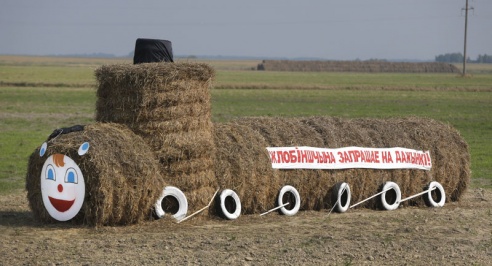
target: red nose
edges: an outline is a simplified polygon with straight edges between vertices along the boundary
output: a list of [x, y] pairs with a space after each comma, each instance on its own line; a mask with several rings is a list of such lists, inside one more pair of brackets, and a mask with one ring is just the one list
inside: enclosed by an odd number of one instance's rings
[[63, 191], [63, 187], [60, 183], [57, 188], [60, 193]]

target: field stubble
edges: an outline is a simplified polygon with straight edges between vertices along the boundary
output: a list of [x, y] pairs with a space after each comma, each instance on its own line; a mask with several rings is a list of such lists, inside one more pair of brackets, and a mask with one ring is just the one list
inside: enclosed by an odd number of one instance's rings
[[342, 214], [331, 213], [327, 210], [319, 211], [300, 211], [297, 216], [289, 217], [273, 213], [263, 216], [253, 215], [241, 216], [237, 221], [192, 219], [180, 224], [168, 219], [147, 222], [137, 225], [121, 227], [75, 227], [65, 223], [46, 225], [35, 222], [28, 208], [25, 192], [17, 191], [11, 195], [0, 195], [0, 224], [2, 259], [0, 265], [110, 265], [116, 264], [131, 265], [175, 264], [202, 265], [373, 265], [488, 265], [492, 254], [492, 190], [476, 188], [468, 191], [461, 202], [448, 203], [443, 208], [417, 208], [407, 207], [392, 211], [379, 211], [356, 208]]

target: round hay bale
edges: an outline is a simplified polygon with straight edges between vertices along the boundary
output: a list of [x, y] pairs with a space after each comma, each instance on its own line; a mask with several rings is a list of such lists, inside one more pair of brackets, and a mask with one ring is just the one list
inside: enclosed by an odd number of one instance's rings
[[278, 172], [272, 169], [268, 153], [266, 149], [268, 144], [262, 136], [256, 131], [249, 127], [233, 123], [227, 123], [221, 124], [217, 123], [215, 126], [215, 142], [216, 146], [215, 167], [215, 174], [218, 184], [221, 189], [232, 189], [237, 193], [241, 201], [242, 209], [242, 214], [248, 214], [264, 212], [275, 207], [276, 197], [281, 184]]
[[[329, 148], [340, 148], [353, 146], [375, 148], [382, 148], [401, 147], [418, 150], [430, 150], [433, 165], [430, 171], [414, 169], [359, 169], [329, 170], [285, 169], [275, 170], [263, 165], [265, 172], [263, 176], [275, 176], [270, 189], [278, 186], [277, 177], [283, 185], [291, 185], [297, 188], [301, 196], [301, 209], [320, 209], [330, 207], [329, 192], [335, 183], [344, 181], [350, 184], [354, 202], [360, 201], [377, 193], [380, 185], [387, 181], [392, 181], [398, 183], [404, 196], [410, 196], [419, 193], [431, 181], [438, 181], [444, 186], [447, 198], [458, 201], [470, 182], [470, 157], [467, 144], [456, 130], [448, 125], [431, 119], [414, 117], [404, 118], [376, 119], [369, 118], [357, 119], [345, 119], [329, 117], [288, 118], [264, 118], [245, 118], [233, 121], [230, 125], [242, 128], [235, 130], [255, 135], [249, 129], [253, 130], [264, 138], [256, 137], [256, 141], [252, 136], [250, 146], [261, 146], [255, 149], [270, 147], [307, 146]], [[420, 198], [416, 198], [402, 204], [423, 206], [425, 202]], [[244, 168], [243, 149], [239, 155], [235, 155], [236, 164]], [[248, 165], [263, 164], [270, 158], [266, 155], [258, 158], [256, 162], [248, 162]], [[220, 143], [221, 139], [216, 139], [217, 149], [225, 149], [219, 146], [232, 146], [236, 144]], [[372, 208], [376, 208], [375, 201], [368, 201], [364, 206]], [[233, 178], [226, 170], [222, 170], [223, 178]], [[233, 165], [233, 161], [228, 164]], [[249, 156], [245, 153], [244, 157]]]
[[[45, 156], [40, 156], [40, 148], [36, 149], [30, 156], [26, 178], [27, 195], [30, 207], [36, 219], [42, 222], [50, 223], [56, 221], [47, 211], [43, 203], [41, 187], [41, 173], [45, 162], [50, 155], [61, 154], [65, 163], [71, 158], [80, 169], [85, 183], [85, 196], [83, 204], [79, 212], [70, 220], [74, 223], [92, 225], [123, 225], [137, 223], [149, 217], [151, 213], [151, 209], [165, 184], [160, 173], [159, 167], [154, 155], [147, 144], [137, 135], [125, 126], [111, 123], [97, 123], [85, 126], [84, 130], [61, 135], [49, 141]], [[87, 141], [90, 146], [86, 154], [82, 155], [78, 154], [79, 145]]]
[[303, 145], [308, 146], [319, 147], [323, 146], [323, 140], [312, 127], [303, 127], [301, 120], [296, 118], [264, 117], [250, 117], [248, 118], [243, 118], [233, 121], [237, 124], [246, 126], [260, 133], [269, 145], [277, 146], [284, 145], [294, 146], [299, 145], [299, 140], [303, 139]]
[[[197, 211], [202, 209], [209, 204], [212, 198], [217, 190], [217, 188], [208, 186], [203, 187], [195, 188], [187, 192], [188, 202], [192, 202], [196, 205], [193, 210], [189, 212], [191, 214]], [[202, 212], [208, 215], [197, 215], [195, 219], [200, 219], [207, 218], [213, 215], [218, 215], [215, 208], [213, 202], [210, 207]]]

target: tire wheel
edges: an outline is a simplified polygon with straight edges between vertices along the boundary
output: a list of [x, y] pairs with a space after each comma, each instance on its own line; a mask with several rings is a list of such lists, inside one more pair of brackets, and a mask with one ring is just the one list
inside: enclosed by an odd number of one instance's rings
[[239, 197], [236, 192], [230, 189], [226, 189], [221, 192], [219, 200], [220, 202], [220, 211], [223, 217], [224, 217], [230, 220], [233, 220], [238, 219], [241, 213], [241, 203]]
[[381, 191], [385, 191], [380, 196], [380, 200], [381, 208], [384, 210], [394, 210], [398, 208], [401, 200], [401, 191], [398, 185], [394, 182], [388, 181], [382, 186]]
[[432, 180], [424, 189], [424, 191], [427, 190], [431, 189], [435, 187], [435, 189], [424, 194], [423, 196], [425, 204], [429, 207], [443, 207], [445, 203], [446, 199], [446, 197], [445, 192], [443, 187], [439, 182], [433, 181]]
[[277, 200], [278, 198], [278, 206], [283, 206], [286, 202], [290, 204], [285, 206], [279, 209], [280, 213], [281, 213], [288, 216], [292, 216], [296, 214], [299, 210], [300, 208], [300, 197], [299, 193], [293, 186], [287, 185], [283, 187], [282, 187], [280, 191]]
[[183, 192], [179, 188], [172, 186], [166, 186], [163, 190], [160, 197], [156, 202], [154, 206], [154, 210], [156, 217], [160, 219], [166, 215], [166, 212], [173, 214], [172, 217], [179, 221], [186, 217], [188, 209], [188, 204], [187, 199]]
[[351, 193], [350, 186], [345, 182], [338, 182], [340, 183], [336, 183], [332, 190], [331, 197], [332, 206], [334, 206], [334, 211], [341, 213], [345, 212], [349, 209], [350, 205], [351, 197]]

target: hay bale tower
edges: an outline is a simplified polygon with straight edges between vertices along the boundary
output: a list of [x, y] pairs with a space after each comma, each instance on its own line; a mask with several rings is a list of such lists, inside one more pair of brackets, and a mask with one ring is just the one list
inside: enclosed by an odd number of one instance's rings
[[154, 152], [160, 164], [164, 180], [171, 185], [179, 187], [187, 195], [191, 212], [207, 204], [217, 188], [217, 183], [213, 168], [213, 158], [215, 154], [215, 145], [213, 139], [213, 125], [211, 121], [210, 88], [215, 72], [209, 65], [197, 63], [162, 63], [146, 63], [135, 65], [126, 64], [102, 66], [95, 72], [98, 85], [97, 91], [96, 120], [100, 122], [107, 122], [118, 123], [126, 125], [145, 140]]
[[[72, 159], [78, 167], [83, 177], [78, 176], [78, 180], [71, 180], [79, 186], [83, 185], [85, 189], [83, 204], [80, 209], [70, 221], [75, 224], [100, 225], [124, 225], [137, 223], [150, 217], [152, 207], [162, 188], [165, 184], [160, 174], [158, 164], [150, 148], [143, 140], [124, 125], [105, 123], [98, 123], [85, 126], [84, 130], [60, 135], [47, 142], [47, 147], [38, 147], [30, 156], [26, 178], [26, 186], [29, 205], [36, 219], [42, 222], [51, 223], [56, 221], [47, 210], [50, 206], [43, 205], [42, 184], [49, 175], [42, 176], [44, 166], [50, 167], [47, 159], [52, 155], [61, 154], [61, 165], [66, 164]], [[62, 192], [71, 189], [66, 183], [71, 169], [67, 169], [67, 175], [49, 177], [54, 181], [58, 182], [58, 190], [50, 197], [57, 198], [63, 197]], [[90, 147], [86, 154], [79, 155], [79, 146], [87, 141]], [[43, 155], [39, 155], [42, 149], [47, 152]]]

